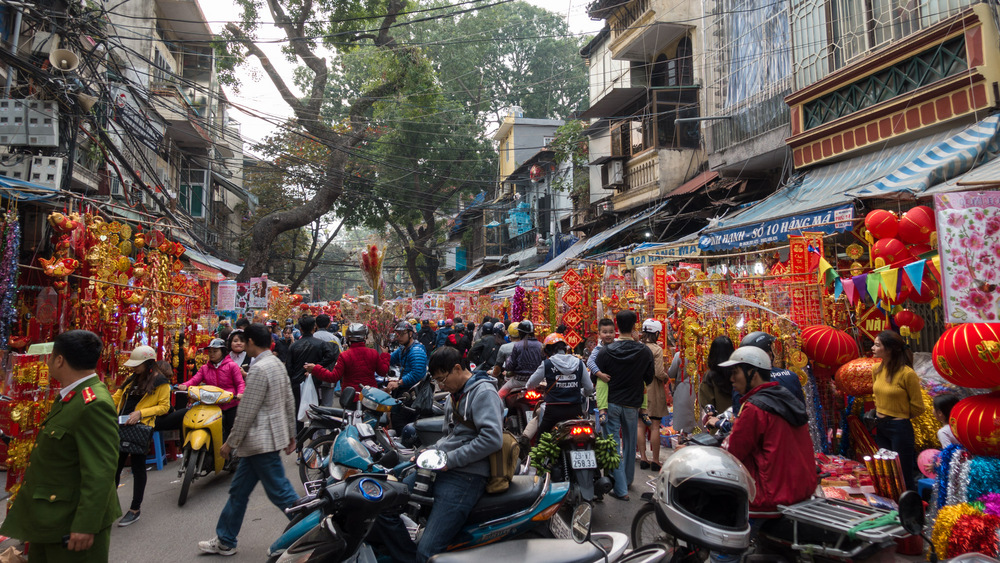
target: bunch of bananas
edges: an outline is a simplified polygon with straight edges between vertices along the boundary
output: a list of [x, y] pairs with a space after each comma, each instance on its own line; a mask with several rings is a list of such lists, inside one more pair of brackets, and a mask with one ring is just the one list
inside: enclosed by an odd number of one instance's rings
[[530, 450], [531, 466], [535, 468], [538, 473], [543, 475], [551, 470], [554, 465], [561, 459], [561, 451], [554, 437], [551, 433], [547, 432], [541, 435], [536, 445]]
[[598, 465], [603, 470], [608, 471], [616, 469], [622, 460], [618, 450], [618, 444], [611, 436], [605, 437], [597, 437], [595, 445], [595, 453]]

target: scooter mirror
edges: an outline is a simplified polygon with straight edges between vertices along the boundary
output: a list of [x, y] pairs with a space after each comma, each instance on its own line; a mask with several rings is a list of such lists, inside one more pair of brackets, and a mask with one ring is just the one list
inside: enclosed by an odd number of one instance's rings
[[398, 454], [395, 450], [391, 450], [386, 453], [380, 458], [378, 463], [384, 467], [389, 468], [395, 467], [399, 463], [399, 459]]
[[312, 469], [317, 469], [321, 467], [322, 463], [322, 459], [314, 449], [306, 447], [302, 452], [302, 463]]
[[341, 407], [346, 409], [350, 406], [354, 399], [356, 391], [353, 387], [346, 387], [341, 390], [340, 403]]
[[446, 452], [434, 449], [429, 449], [420, 454], [417, 459], [417, 466], [422, 469], [433, 470], [435, 471], [443, 469], [447, 464], [447, 457]]
[[[592, 508], [590, 503], [585, 502], [578, 505], [574, 510], [572, 515], [571, 526], [572, 537], [575, 542], [581, 544], [587, 542], [590, 537], [591, 528]], [[552, 517], [560, 517], [556, 515]]]
[[907, 532], [912, 535], [918, 535], [922, 533], [925, 522], [925, 518], [922, 498], [916, 491], [906, 491], [899, 497], [898, 504], [898, 512], [900, 523]]

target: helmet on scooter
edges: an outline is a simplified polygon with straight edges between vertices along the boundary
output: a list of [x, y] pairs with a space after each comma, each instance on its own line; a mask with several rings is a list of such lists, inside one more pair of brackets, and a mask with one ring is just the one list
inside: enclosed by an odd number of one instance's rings
[[750, 538], [749, 503], [755, 498], [756, 490], [753, 479], [741, 462], [728, 452], [720, 448], [701, 446], [689, 446], [675, 451], [667, 460], [658, 476], [655, 495], [657, 520], [660, 526], [677, 537], [713, 550], [729, 553], [740, 553], [748, 547]]
[[496, 335], [503, 336], [507, 335], [507, 329], [506, 325], [502, 322], [496, 322], [493, 327], [492, 333]]
[[411, 448], [415, 445], [417, 437], [417, 433], [414, 422], [405, 425], [401, 433], [400, 440], [404, 447]]
[[548, 357], [567, 350], [568, 345], [563, 335], [556, 333], [551, 333], [544, 339], [543, 346], [544, 352]]
[[368, 329], [364, 324], [358, 323], [351, 323], [348, 328], [347, 335], [347, 340], [350, 342], [363, 342], [367, 339]]
[[395, 327], [394, 330], [398, 332], [404, 332], [408, 331], [412, 332], [415, 330], [413, 325], [406, 321], [399, 321]]
[[740, 347], [753, 346], [771, 354], [772, 351], [772, 343], [776, 340], [775, 337], [767, 333], [760, 331], [756, 331], [748, 334], [741, 340]]
[[519, 337], [518, 327], [518, 323], [510, 323], [507, 330], [509, 335], [513, 338]]
[[528, 335], [533, 334], [535, 329], [533, 323], [529, 320], [523, 320], [518, 323], [517, 329], [522, 337]]

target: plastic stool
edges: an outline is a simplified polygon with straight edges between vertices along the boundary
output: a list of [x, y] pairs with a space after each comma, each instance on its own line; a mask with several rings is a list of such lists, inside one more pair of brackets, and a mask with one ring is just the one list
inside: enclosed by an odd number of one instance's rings
[[153, 450], [153, 455], [147, 455], [146, 464], [155, 464], [158, 471], [163, 469], [166, 458], [166, 454], [162, 438], [160, 432], [154, 430], [152, 434]]
[[921, 498], [929, 503], [933, 491], [934, 479], [928, 478], [924, 478], [917, 481], [917, 491]]

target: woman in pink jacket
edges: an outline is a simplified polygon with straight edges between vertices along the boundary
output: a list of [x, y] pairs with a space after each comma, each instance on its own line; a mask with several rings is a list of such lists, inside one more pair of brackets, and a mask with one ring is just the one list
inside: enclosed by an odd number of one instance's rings
[[[215, 386], [231, 392], [236, 396], [232, 401], [219, 405], [223, 414], [223, 441], [227, 438], [236, 418], [237, 406], [243, 394], [245, 387], [245, 381], [240, 368], [227, 353], [227, 348], [224, 340], [216, 337], [205, 349], [209, 357], [209, 362], [205, 363], [192, 378], [176, 386], [176, 390], [185, 390], [190, 386], [206, 385]], [[183, 420], [183, 414], [181, 414], [177, 420]]]

